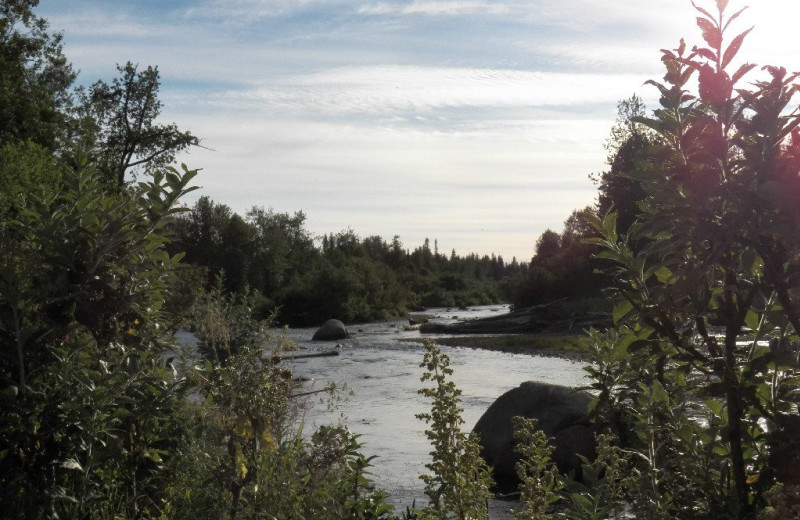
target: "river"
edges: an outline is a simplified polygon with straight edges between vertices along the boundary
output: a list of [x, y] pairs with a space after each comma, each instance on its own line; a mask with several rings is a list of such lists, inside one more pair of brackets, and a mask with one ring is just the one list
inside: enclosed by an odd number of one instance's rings
[[[338, 350], [339, 356], [299, 359], [288, 362], [295, 375], [306, 380], [305, 387], [309, 390], [322, 388], [330, 382], [344, 385], [353, 393], [332, 412], [322, 405], [311, 407], [305, 417], [307, 427], [344, 421], [350, 430], [361, 435], [362, 449], [366, 456], [374, 455], [372, 477], [378, 487], [389, 492], [389, 500], [402, 512], [416, 500], [417, 506], [425, 502], [424, 486], [418, 476], [425, 472], [431, 448], [424, 433], [426, 425], [414, 415], [428, 409], [429, 404], [416, 392], [422, 385], [420, 364], [424, 351], [421, 343], [412, 341], [421, 337], [417, 330], [407, 330], [408, 320], [348, 326], [352, 338], [335, 342], [311, 342], [315, 329], [291, 329], [288, 334], [304, 353]], [[582, 363], [550, 357], [541, 357], [466, 348], [441, 346], [442, 351], [450, 357], [454, 381], [462, 391], [464, 429], [470, 431], [479, 418], [498, 396], [530, 379], [575, 387], [585, 383]], [[461, 310], [433, 308], [425, 313], [434, 316], [433, 322], [445, 323], [487, 316], [508, 311], [508, 306], [494, 305]], [[512, 502], [492, 501], [492, 519], [507, 518]]]

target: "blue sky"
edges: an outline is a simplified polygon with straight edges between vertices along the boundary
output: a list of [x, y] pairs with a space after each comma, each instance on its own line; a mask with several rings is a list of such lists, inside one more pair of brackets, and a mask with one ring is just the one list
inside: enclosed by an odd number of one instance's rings
[[[440, 250], [530, 258], [536, 238], [547, 228], [559, 231], [572, 210], [594, 203], [597, 190], [587, 176], [605, 169], [604, 143], [616, 117], [616, 103], [636, 92], [655, 107], [654, 91], [642, 83], [663, 76], [659, 48], [674, 48], [683, 35], [690, 46], [701, 41], [690, 0], [134, 0], [41, 0], [37, 12], [65, 35], [65, 51], [85, 84], [114, 77], [116, 62], [158, 66], [162, 77], [163, 123], [174, 122], [200, 137], [204, 146], [179, 159], [201, 170], [200, 193], [243, 214], [254, 205], [290, 212], [304, 210], [310, 232], [320, 234], [351, 228], [360, 236], [379, 235], [390, 241], [396, 233], [409, 249], [437, 238]], [[753, 0], [737, 27], [756, 25], [741, 54], [750, 61], [800, 70], [800, 46], [792, 26], [800, 13], [797, 0]], [[713, 7], [711, 0], [698, 0], [700, 6]], [[746, 3], [731, 0], [732, 9]]]

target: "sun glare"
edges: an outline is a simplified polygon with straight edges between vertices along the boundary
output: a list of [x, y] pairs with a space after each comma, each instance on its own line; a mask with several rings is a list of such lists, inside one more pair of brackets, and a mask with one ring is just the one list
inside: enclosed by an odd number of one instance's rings
[[728, 41], [740, 32], [754, 26], [740, 53], [740, 58], [759, 65], [772, 65], [783, 66], [792, 71], [800, 71], [800, 41], [796, 36], [797, 32], [796, 25], [800, 15], [800, 2], [796, 0], [753, 0], [743, 1], [731, 0], [727, 11], [732, 14], [743, 6], [748, 7], [733, 24], [726, 36]]

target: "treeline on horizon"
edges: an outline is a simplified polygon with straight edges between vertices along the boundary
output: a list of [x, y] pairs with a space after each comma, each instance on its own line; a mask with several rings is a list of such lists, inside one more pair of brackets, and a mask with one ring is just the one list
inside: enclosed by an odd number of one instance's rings
[[352, 228], [315, 238], [305, 227], [306, 214], [301, 210], [291, 214], [254, 206], [243, 216], [204, 195], [187, 211], [176, 216], [170, 228], [174, 236], [167, 248], [172, 254], [185, 254], [184, 263], [192, 267], [180, 274], [186, 296], [217, 286], [232, 294], [254, 294], [256, 318], [274, 317], [281, 323], [296, 326], [312, 326], [333, 317], [352, 323], [394, 318], [430, 307], [462, 307], [509, 302], [515, 310], [558, 302], [567, 302], [563, 312], [611, 309], [605, 290], [612, 285], [605, 260], [596, 255], [601, 249], [593, 240], [599, 234], [592, 220], [616, 211], [618, 232], [625, 233], [634, 221], [645, 192], [631, 176], [639, 164], [654, 154], [655, 138], [638, 120], [647, 110], [639, 97], [635, 95], [618, 103], [618, 118], [606, 143], [608, 169], [591, 175], [599, 189], [596, 204], [571, 211], [559, 233], [549, 228], [535, 240], [534, 253], [529, 261], [505, 260], [502, 256], [469, 254], [460, 257], [453, 249], [448, 255], [439, 251], [437, 239], [408, 250], [397, 235], [390, 242], [377, 235], [361, 238]]
[[592, 300], [601, 297], [608, 280], [593, 257], [596, 247], [585, 242], [594, 232], [589, 220], [597, 209], [590, 207], [573, 211], [560, 234], [548, 229], [536, 240], [535, 253], [530, 262], [506, 261], [502, 256], [469, 254], [461, 257], [453, 250], [448, 254], [440, 253], [436, 239], [432, 248], [429, 238], [413, 250], [406, 248], [397, 235], [390, 242], [377, 235], [361, 238], [351, 229], [315, 237], [305, 227], [306, 216], [302, 210], [291, 214], [254, 206], [243, 216], [203, 195], [188, 211], [176, 216], [172, 226], [174, 235], [168, 249], [172, 254], [185, 253], [184, 263], [192, 267], [181, 274], [188, 294], [195, 294], [201, 288], [219, 287], [232, 294], [256, 293], [255, 315], [260, 318], [272, 315], [278, 322], [294, 326], [312, 326], [333, 317], [352, 323], [394, 318], [431, 307], [464, 307], [510, 302], [516, 309], [561, 300]]
[[219, 283], [224, 290], [233, 293], [257, 292], [256, 315], [263, 317], [278, 309], [277, 321], [294, 326], [314, 325], [333, 317], [349, 322], [361, 322], [398, 317], [410, 311], [431, 307], [467, 307], [508, 301], [516, 280], [526, 275], [528, 265], [514, 259], [507, 263], [502, 256], [471, 254], [459, 257], [454, 250], [448, 255], [440, 253], [436, 239], [432, 246], [429, 239], [411, 251], [395, 236], [390, 243], [379, 236], [360, 237], [351, 229], [315, 237], [305, 227], [305, 214], [301, 211], [289, 214], [253, 206], [244, 217], [204, 195], [186, 212], [176, 217], [173, 228], [174, 236], [168, 248], [176, 253], [185, 252], [184, 262], [193, 266], [183, 279], [210, 287]]

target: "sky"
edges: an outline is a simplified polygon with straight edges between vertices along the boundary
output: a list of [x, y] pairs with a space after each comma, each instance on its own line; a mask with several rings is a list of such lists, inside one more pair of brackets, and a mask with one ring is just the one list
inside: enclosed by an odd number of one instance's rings
[[[417, 248], [427, 237], [443, 252], [493, 254], [526, 262], [533, 255], [536, 238], [547, 228], [559, 231], [572, 211], [595, 203], [597, 188], [588, 176], [606, 169], [605, 143], [617, 117], [617, 102], [637, 93], [651, 109], [658, 103], [654, 88], [643, 83], [663, 77], [660, 49], [676, 47], [683, 36], [689, 46], [702, 42], [691, 0], [41, 0], [36, 13], [49, 20], [52, 31], [64, 31], [65, 54], [79, 72], [80, 85], [114, 78], [117, 64], [157, 65], [161, 75], [162, 123], [173, 123], [201, 138], [202, 146], [178, 158], [192, 168], [201, 169], [193, 199], [203, 194], [243, 215], [253, 206], [306, 215], [306, 227], [314, 236], [351, 229], [361, 237], [378, 235], [389, 241], [397, 234], [407, 249]], [[799, 0], [749, 0], [750, 6], [732, 26], [736, 33], [755, 25], [739, 56], [748, 61], [800, 70], [800, 45], [794, 25], [800, 17]], [[729, 13], [748, 5], [744, 1], [730, 0]], [[699, 6], [715, 10], [713, 0], [696, 0]]]

